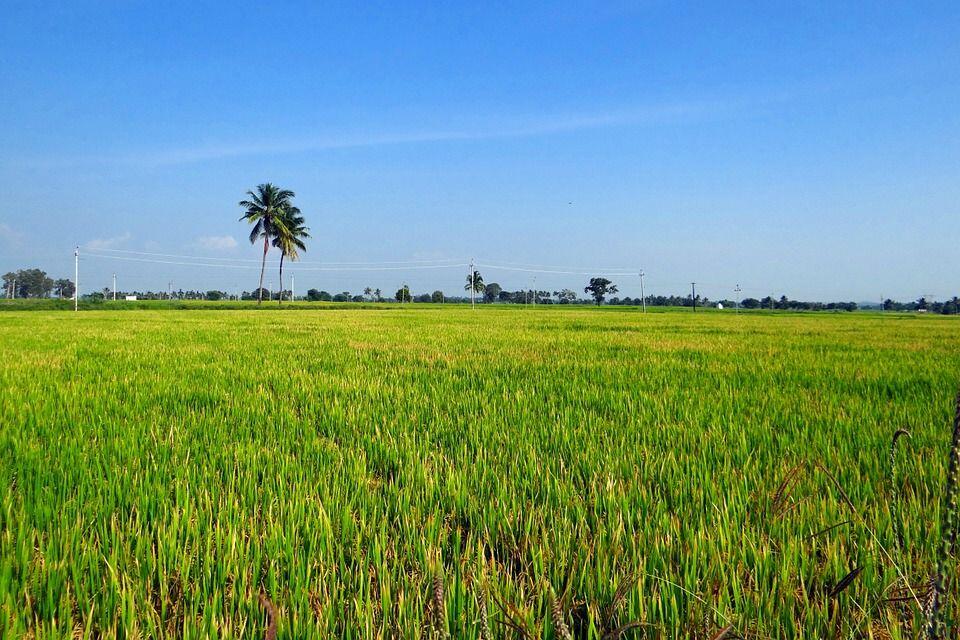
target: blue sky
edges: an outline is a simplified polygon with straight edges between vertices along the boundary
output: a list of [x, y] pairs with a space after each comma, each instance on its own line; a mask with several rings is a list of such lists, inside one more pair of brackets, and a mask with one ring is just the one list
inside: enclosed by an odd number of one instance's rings
[[[297, 272], [297, 288], [358, 291], [368, 284], [392, 292], [405, 280], [416, 291], [461, 288], [464, 268], [413, 269], [406, 261], [470, 259], [493, 266], [547, 265], [578, 272], [644, 268], [650, 293], [685, 292], [694, 279], [711, 298], [729, 297], [738, 282], [746, 295], [784, 294], [802, 299], [871, 299], [960, 294], [960, 4], [943, 3], [676, 3], [670, 2], [432, 3], [28, 2], [6, 1], [0, 27], [0, 270], [38, 265], [58, 277], [72, 274], [72, 247], [81, 245], [83, 290], [106, 286], [116, 271], [122, 288], [254, 288], [257, 269], [174, 265], [187, 259], [115, 253], [159, 262], [107, 259], [108, 249], [211, 258], [204, 263], [245, 266], [259, 255], [248, 243], [236, 202], [255, 184], [269, 180], [294, 190], [315, 237]], [[512, 290], [531, 286], [534, 272], [485, 269], [484, 277]], [[538, 289], [583, 288], [586, 275], [539, 273]], [[378, 263], [396, 261], [392, 270], [320, 270], [339, 262]], [[639, 293], [637, 278], [617, 277], [625, 295]]]

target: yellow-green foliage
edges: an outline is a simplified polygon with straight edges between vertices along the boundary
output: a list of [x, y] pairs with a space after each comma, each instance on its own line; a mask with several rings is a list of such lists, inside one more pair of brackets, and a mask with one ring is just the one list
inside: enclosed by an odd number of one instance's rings
[[[264, 637], [268, 608], [275, 605], [278, 638], [479, 637], [485, 607], [493, 638], [523, 626], [532, 636], [598, 638], [617, 625], [640, 622], [623, 637], [711, 637], [724, 627], [748, 637], [912, 637], [922, 616], [905, 579], [921, 601], [935, 563], [953, 396], [960, 380], [960, 324], [948, 318], [866, 314], [770, 315], [547, 308], [407, 308], [360, 310], [11, 312], [0, 315], [0, 626], [3, 637]], [[888, 477], [890, 438], [899, 426], [912, 433], [899, 444], [896, 489]], [[897, 498], [904, 550], [896, 544], [888, 503]], [[856, 567], [863, 571], [834, 595], [836, 585]]]

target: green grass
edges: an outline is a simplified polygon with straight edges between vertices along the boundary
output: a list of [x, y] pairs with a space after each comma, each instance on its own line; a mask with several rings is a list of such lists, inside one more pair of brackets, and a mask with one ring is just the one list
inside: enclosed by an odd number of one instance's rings
[[[411, 307], [277, 312], [17, 312], [0, 314], [0, 630], [3, 637], [263, 637], [267, 623], [260, 592], [277, 606], [278, 638], [339, 637], [478, 636], [481, 603], [485, 601], [495, 638], [511, 632], [505, 623], [527, 628], [533, 637], [555, 637], [550, 594], [555, 591], [562, 619], [575, 637], [600, 638], [608, 626], [643, 622], [623, 637], [712, 637], [727, 624], [746, 637], [914, 637], [922, 615], [916, 602], [887, 603], [909, 580], [920, 598], [935, 565], [953, 398], [960, 380], [960, 325], [952, 318], [864, 314], [640, 313], [630, 310]], [[890, 437], [903, 425], [912, 433], [899, 442], [896, 489], [888, 477]], [[905, 543], [899, 550], [889, 508], [895, 498]], [[835, 597], [830, 592], [856, 566], [863, 571]]]

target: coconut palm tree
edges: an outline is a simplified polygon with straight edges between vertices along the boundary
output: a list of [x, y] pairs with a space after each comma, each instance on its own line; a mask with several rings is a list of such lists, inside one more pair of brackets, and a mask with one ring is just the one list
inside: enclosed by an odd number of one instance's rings
[[258, 288], [258, 304], [262, 304], [263, 281], [266, 259], [271, 240], [276, 236], [277, 222], [285, 212], [293, 207], [291, 200], [295, 195], [292, 191], [280, 188], [270, 183], [257, 185], [256, 192], [252, 191], [246, 192], [250, 199], [240, 201], [238, 205], [245, 209], [245, 213], [240, 219], [248, 222], [253, 225], [249, 238], [252, 244], [262, 237], [263, 241], [263, 254], [260, 278], [260, 284]]
[[479, 271], [473, 271], [473, 273], [466, 276], [466, 283], [464, 287], [465, 291], [480, 293], [485, 292], [485, 287], [482, 276]]
[[288, 258], [295, 261], [299, 258], [299, 252], [307, 250], [303, 239], [310, 238], [309, 229], [304, 226], [304, 219], [299, 209], [292, 206], [286, 209], [275, 221], [275, 233], [272, 244], [281, 251], [279, 270], [280, 296], [278, 304], [282, 304], [282, 278], [284, 259]]

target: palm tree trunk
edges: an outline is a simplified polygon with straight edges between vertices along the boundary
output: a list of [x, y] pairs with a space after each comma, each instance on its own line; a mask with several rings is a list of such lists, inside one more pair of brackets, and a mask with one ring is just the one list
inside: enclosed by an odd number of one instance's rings
[[268, 243], [269, 239], [265, 234], [264, 239], [264, 250], [263, 254], [261, 271], [260, 280], [258, 291], [258, 305], [262, 304], [263, 281], [265, 269], [265, 261], [269, 247]]
[[285, 255], [283, 251], [281, 251], [281, 257], [279, 269], [279, 288], [278, 305], [282, 303], [283, 290], [282, 281], [283, 263]]

